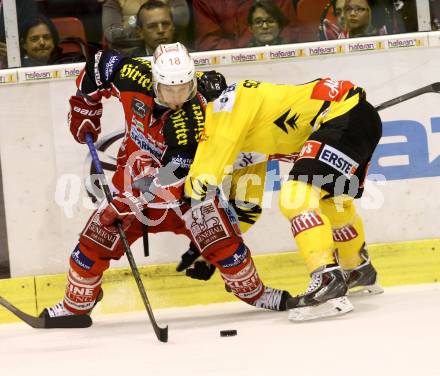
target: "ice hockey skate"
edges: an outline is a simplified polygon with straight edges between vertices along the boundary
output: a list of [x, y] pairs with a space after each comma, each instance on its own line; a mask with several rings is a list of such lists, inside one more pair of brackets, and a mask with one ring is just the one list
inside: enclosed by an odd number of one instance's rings
[[[48, 317], [55, 318], [53, 317], [71, 316], [75, 315], [74, 313], [66, 309], [64, 305], [64, 301], [63, 300], [59, 302], [50, 307], [44, 308], [42, 312], [41, 312], [39, 316], [41, 318]], [[90, 315], [91, 312], [98, 302], [102, 300], [103, 296], [103, 290], [101, 289], [99, 293], [95, 303], [93, 306], [92, 310], [91, 310], [86, 314]]]
[[364, 262], [357, 267], [353, 269], [344, 271], [346, 275], [346, 281], [349, 291], [349, 296], [365, 296], [379, 294], [384, 292], [383, 288], [379, 285], [378, 280], [377, 272], [372, 264], [369, 256], [367, 251], [364, 247], [360, 252], [360, 256], [364, 259]]
[[311, 282], [306, 292], [287, 301], [287, 308], [289, 311], [288, 319], [295, 322], [299, 322], [345, 314], [353, 310], [353, 306], [346, 296], [348, 288], [345, 282], [344, 276], [339, 266], [335, 264], [323, 266], [311, 273]]
[[258, 308], [262, 308], [277, 311], [283, 311], [287, 310], [287, 306], [289, 302], [291, 302], [293, 298], [290, 293], [284, 290], [275, 289], [270, 287], [266, 286], [263, 294], [259, 299], [252, 303], [252, 305]]

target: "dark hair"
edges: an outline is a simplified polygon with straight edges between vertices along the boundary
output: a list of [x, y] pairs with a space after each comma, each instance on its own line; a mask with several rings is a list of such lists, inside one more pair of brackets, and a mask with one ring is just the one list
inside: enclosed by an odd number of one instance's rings
[[19, 31], [20, 37], [20, 41], [24, 42], [26, 39], [31, 28], [35, 27], [41, 24], [45, 24], [48, 28], [54, 43], [54, 46], [57, 46], [59, 43], [59, 35], [57, 30], [55, 26], [52, 21], [48, 18], [42, 15], [39, 15], [35, 17], [27, 20], [20, 26]]
[[252, 18], [255, 11], [259, 8], [263, 9], [276, 20], [282, 30], [288, 23], [286, 18], [279, 7], [270, 0], [256, 0], [249, 10], [247, 21], [250, 26], [254, 23]]
[[157, 9], [159, 8], [168, 10], [171, 18], [173, 20], [171, 8], [169, 5], [158, 0], [149, 0], [140, 7], [137, 13], [136, 18], [136, 23], [139, 28], [142, 28], [142, 22], [140, 19], [140, 14], [142, 10], [148, 10]]

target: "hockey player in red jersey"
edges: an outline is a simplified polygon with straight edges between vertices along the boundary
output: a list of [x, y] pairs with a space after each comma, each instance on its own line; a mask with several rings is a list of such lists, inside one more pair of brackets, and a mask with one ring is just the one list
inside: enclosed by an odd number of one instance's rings
[[125, 253], [114, 224], [120, 220], [130, 245], [143, 235], [143, 226], [147, 224], [149, 233], [168, 231], [187, 236], [205, 259], [209, 260], [219, 271], [230, 291], [238, 298], [257, 307], [275, 310], [285, 310], [290, 294], [286, 291], [271, 288], [264, 285], [259, 277], [254, 265], [249, 248], [244, 244], [236, 215], [229, 205], [222, 202], [215, 196], [192, 208], [182, 200], [184, 180], [191, 164], [204, 123], [204, 109], [207, 102], [219, 95], [226, 86], [223, 76], [215, 72], [196, 73], [193, 62], [183, 45], [175, 43], [168, 45], [160, 45], [155, 52], [152, 63], [143, 59], [122, 57], [110, 51], [98, 52], [92, 61], [88, 62], [77, 80], [78, 93], [70, 98], [69, 124], [71, 133], [77, 142], [85, 143], [85, 134], [90, 133], [96, 142], [101, 130], [102, 97], [116, 96], [124, 108], [126, 127], [125, 137], [118, 153], [117, 168], [112, 180], [115, 190], [113, 201], [109, 204], [105, 202], [93, 213], [80, 235], [79, 242], [71, 255], [66, 292], [62, 301], [44, 310], [41, 315], [58, 316], [89, 313], [102, 295], [101, 285], [103, 272], [108, 269], [111, 261], [119, 258]]

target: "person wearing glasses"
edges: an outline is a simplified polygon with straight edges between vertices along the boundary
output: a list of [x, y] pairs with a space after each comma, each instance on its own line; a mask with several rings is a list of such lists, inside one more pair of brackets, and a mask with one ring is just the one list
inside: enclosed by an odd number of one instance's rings
[[[207, 51], [246, 47], [252, 38], [252, 34], [248, 26], [247, 20], [249, 11], [256, 1], [252, 0], [224, 0], [220, 1], [206, 0], [193, 0], [192, 3], [194, 13], [195, 31], [194, 49], [198, 51]], [[298, 41], [298, 31], [296, 25], [296, 12], [294, 8], [292, 0], [271, 0], [281, 11], [286, 18], [288, 23], [281, 32], [282, 37], [289, 43], [293, 43]]]
[[387, 24], [390, 17], [388, 10], [380, 0], [346, 0], [344, 8], [345, 30], [339, 35], [339, 39], [361, 37], [383, 35], [389, 34]]
[[259, 0], [251, 7], [248, 16], [248, 23], [249, 29], [253, 36], [247, 47], [254, 47], [268, 45], [283, 44], [287, 42], [281, 37], [280, 33], [287, 24], [287, 20], [281, 11], [281, 9], [270, 0]]

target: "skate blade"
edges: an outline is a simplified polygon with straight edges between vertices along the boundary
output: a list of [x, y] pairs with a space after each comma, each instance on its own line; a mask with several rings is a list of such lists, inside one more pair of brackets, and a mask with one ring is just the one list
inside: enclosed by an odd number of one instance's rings
[[380, 294], [384, 292], [384, 289], [378, 284], [376, 283], [372, 285], [354, 287], [354, 288], [350, 289], [348, 295], [351, 297], [367, 296]]
[[346, 296], [337, 298], [331, 299], [321, 304], [314, 306], [303, 307], [290, 309], [289, 312], [288, 318], [290, 321], [297, 322], [307, 321], [316, 319], [341, 315], [349, 312], [353, 310], [353, 306]]

